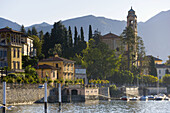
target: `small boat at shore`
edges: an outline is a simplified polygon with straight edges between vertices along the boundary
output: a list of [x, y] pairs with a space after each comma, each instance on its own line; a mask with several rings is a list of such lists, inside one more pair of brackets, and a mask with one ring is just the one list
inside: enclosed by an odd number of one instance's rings
[[129, 97], [125, 96], [123, 96], [119, 99], [126, 101], [129, 101]]
[[134, 97], [129, 99], [131, 101], [135, 101], [140, 100], [138, 98]]
[[163, 100], [166, 98], [166, 95], [164, 94], [159, 94], [155, 96], [155, 100], [160, 100], [158, 101]]
[[148, 100], [155, 100], [155, 97], [152, 95], [148, 95], [147, 98], [148, 96]]
[[143, 101], [147, 101], [148, 99], [148, 97], [146, 96], [141, 96], [139, 100]]

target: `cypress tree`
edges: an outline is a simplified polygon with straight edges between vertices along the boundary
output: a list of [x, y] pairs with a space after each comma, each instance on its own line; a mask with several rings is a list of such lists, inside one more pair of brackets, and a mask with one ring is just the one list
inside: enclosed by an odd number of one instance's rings
[[36, 28], [34, 27], [32, 27], [32, 35], [38, 36], [36, 35], [38, 34]]
[[30, 36], [32, 35], [32, 33], [30, 29], [28, 27], [27, 35]]
[[92, 28], [90, 24], [89, 27], [89, 39], [88, 39], [89, 41], [92, 37]]
[[44, 39], [42, 46], [42, 52], [45, 56], [47, 59], [48, 55], [48, 52], [50, 48], [50, 34], [47, 32], [44, 36], [43, 41]]
[[20, 31], [25, 34], [26, 34], [26, 29], [25, 31], [24, 25], [22, 25]]
[[74, 47], [76, 47], [78, 38], [77, 36], [78, 34], [76, 26], [75, 27], [75, 28], [74, 32], [75, 30], [74, 37]]
[[73, 43], [72, 38], [72, 33], [70, 25], [69, 27], [69, 32], [68, 30], [69, 34], [69, 47], [72, 47]]
[[43, 40], [43, 31], [42, 30], [39, 32], [39, 36], [40, 40]]
[[148, 72], [149, 70], [149, 75], [153, 75], [153, 76], [157, 77], [157, 73], [155, 64], [154, 57], [152, 56], [148, 56], [149, 58], [149, 65]]
[[84, 41], [84, 33], [83, 28], [82, 26], [80, 30], [81, 36], [81, 41]]

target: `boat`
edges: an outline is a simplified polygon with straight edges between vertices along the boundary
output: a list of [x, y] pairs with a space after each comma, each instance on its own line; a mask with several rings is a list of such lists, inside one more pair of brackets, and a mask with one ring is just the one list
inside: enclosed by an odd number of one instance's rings
[[152, 95], [148, 95], [147, 98], [148, 96], [148, 100], [154, 100], [156, 98]]
[[143, 101], [147, 101], [148, 99], [148, 97], [146, 96], [141, 96], [139, 100]]
[[168, 100], [169, 102], [169, 97], [165, 97], [164, 100]]
[[131, 101], [135, 101], [140, 100], [138, 98], [134, 97], [129, 99]]
[[126, 101], [130, 100], [129, 99], [129, 97], [125, 96], [123, 96], [119, 99]]
[[164, 94], [159, 94], [155, 96], [155, 100], [164, 100], [166, 97], [166, 95]]

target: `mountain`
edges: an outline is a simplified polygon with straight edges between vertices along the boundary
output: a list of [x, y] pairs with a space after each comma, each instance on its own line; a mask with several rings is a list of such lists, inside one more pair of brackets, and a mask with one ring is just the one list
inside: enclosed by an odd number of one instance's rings
[[[170, 39], [170, 31], [169, 33], [170, 27], [170, 19], [169, 21], [170, 15], [170, 10], [168, 11], [163, 11], [148, 20], [149, 21], [143, 22], [139, 22], [138, 25], [138, 35], [143, 38], [146, 49], [146, 53], [157, 57], [158, 56], [165, 61], [168, 57], [166, 56], [170, 55], [170, 43], [169, 45]], [[98, 17], [91, 15], [87, 15], [89, 16], [86, 16], [70, 19], [63, 21], [62, 22], [66, 27], [71, 26], [73, 35], [74, 33], [74, 26], [76, 26], [78, 30], [78, 31], [80, 35], [80, 27], [83, 27], [85, 35], [85, 40], [89, 39], [88, 38], [88, 29], [89, 25], [93, 25], [92, 26], [93, 31], [98, 29], [99, 32], [100, 30], [102, 35], [111, 32], [115, 34], [119, 35], [122, 33], [126, 26], [126, 21], [122, 21], [110, 19], [103, 17]], [[43, 30], [45, 34], [46, 31], [51, 32], [53, 25], [43, 22], [44, 23], [39, 24], [35, 24], [31, 26], [26, 27], [26, 29], [30, 28], [30, 29], [34, 26], [37, 30], [38, 31]], [[18, 30], [20, 29], [20, 25], [18, 25], [18, 24], [2, 18], [0, 18], [0, 28], [8, 26], [16, 30]]]
[[20, 31], [21, 26], [15, 22], [13, 22], [11, 21], [0, 17], [0, 28], [3, 28], [8, 26], [9, 27], [13, 29], [18, 31], [19, 29]]
[[150, 54], [154, 56], [158, 56], [165, 61], [166, 60], [169, 58], [166, 56], [170, 55], [170, 43], [169, 45], [170, 39], [170, 19], [169, 21], [170, 15], [170, 10], [167, 11], [163, 11], [159, 13], [153, 17], [149, 19], [149, 20], [142, 24], [139, 24], [138, 27], [138, 34], [143, 38], [145, 45], [147, 54]]

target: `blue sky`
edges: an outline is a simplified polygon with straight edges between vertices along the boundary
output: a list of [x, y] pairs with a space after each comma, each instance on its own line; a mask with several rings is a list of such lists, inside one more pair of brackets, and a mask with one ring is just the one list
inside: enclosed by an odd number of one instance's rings
[[138, 22], [141, 21], [145, 22], [147, 20], [158, 13], [162, 11], [165, 11], [170, 10], [170, 0], [0, 0], [0, 17], [5, 18], [11, 20], [20, 24], [24, 24], [24, 26], [28, 26], [34, 24], [45, 22], [52, 24], [57, 21], [62, 20], [88, 15], [103, 16], [107, 18], [109, 18], [119, 20], [126, 20], [127, 13], [131, 6], [132, 6], [134, 10], [135, 10], [138, 17]]

